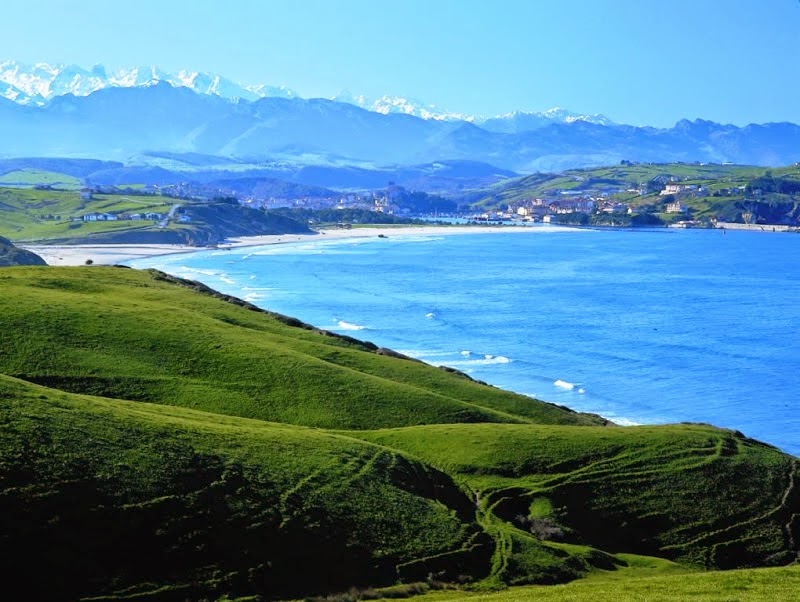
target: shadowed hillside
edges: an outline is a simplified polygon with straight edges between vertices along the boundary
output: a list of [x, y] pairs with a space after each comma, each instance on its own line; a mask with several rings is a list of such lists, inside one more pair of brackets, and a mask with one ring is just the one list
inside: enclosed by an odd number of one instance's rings
[[391, 583], [403, 574], [420, 577], [413, 564], [429, 556], [450, 555], [452, 566], [479, 573], [491, 551], [491, 542], [472, 521], [471, 502], [445, 475], [387, 449], [319, 431], [173, 408], [64, 394], [0, 375], [4, 435], [0, 441], [0, 539], [4, 549], [16, 551], [5, 567], [31, 599], [72, 599], [118, 592], [127, 597], [149, 593], [148, 599], [192, 599], [234, 591], [286, 595], [349, 587], [355, 583]]
[[796, 559], [799, 532], [800, 492], [795, 485], [800, 475], [800, 462], [770, 446], [751, 440], [736, 432], [703, 425], [642, 426], [633, 428], [579, 429], [525, 425], [446, 425], [381, 431], [362, 435], [365, 439], [411, 453], [444, 470], [471, 489], [494, 514], [523, 529], [557, 541], [587, 544], [606, 550], [660, 556], [712, 568], [788, 564]]
[[16, 247], [7, 239], [0, 237], [0, 267], [20, 265], [46, 265], [45, 261], [35, 253]]

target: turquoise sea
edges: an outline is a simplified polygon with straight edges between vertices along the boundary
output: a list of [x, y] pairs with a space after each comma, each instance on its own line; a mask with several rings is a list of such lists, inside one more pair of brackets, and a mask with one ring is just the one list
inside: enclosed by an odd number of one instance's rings
[[533, 227], [521, 232], [402, 236], [386, 232], [387, 238], [328, 239], [319, 234], [306, 242], [167, 256], [129, 262], [135, 268], [153, 267], [198, 281], [261, 306], [325, 328], [393, 348], [432, 364], [452, 366], [488, 383], [583, 411], [596, 412], [619, 423], [706, 422], [738, 430], [798, 455], [800, 446], [800, 236], [794, 234], [696, 230], [601, 230]]

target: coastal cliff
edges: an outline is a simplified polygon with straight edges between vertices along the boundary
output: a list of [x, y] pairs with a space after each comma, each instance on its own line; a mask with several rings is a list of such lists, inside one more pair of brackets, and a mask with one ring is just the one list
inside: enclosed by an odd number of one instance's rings
[[34, 253], [17, 247], [10, 241], [6, 238], [0, 237], [0, 267], [23, 265], [46, 265], [46, 262], [40, 257]]

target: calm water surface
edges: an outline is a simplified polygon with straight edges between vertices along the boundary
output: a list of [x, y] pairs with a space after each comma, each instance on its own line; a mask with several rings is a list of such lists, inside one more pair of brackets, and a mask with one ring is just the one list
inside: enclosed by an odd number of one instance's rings
[[269, 309], [294, 316], [312, 324], [391, 347], [430, 363], [455, 367], [494, 385], [605, 416], [620, 423], [705, 422], [736, 429], [800, 455], [800, 423], [798, 393], [800, 374], [800, 235], [678, 230], [629, 231], [535, 228], [520, 233], [407, 236], [326, 241], [321, 235], [311, 242], [170, 256], [130, 262], [133, 267], [155, 267], [180, 276], [195, 279]]

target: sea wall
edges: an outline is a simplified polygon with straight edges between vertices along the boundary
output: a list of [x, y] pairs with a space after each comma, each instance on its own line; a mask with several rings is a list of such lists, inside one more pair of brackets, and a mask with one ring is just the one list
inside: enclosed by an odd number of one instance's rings
[[747, 224], [731, 222], [716, 222], [715, 227], [720, 229], [743, 230], [773, 232], [800, 232], [800, 228], [796, 226], [784, 225], [754, 224]]

